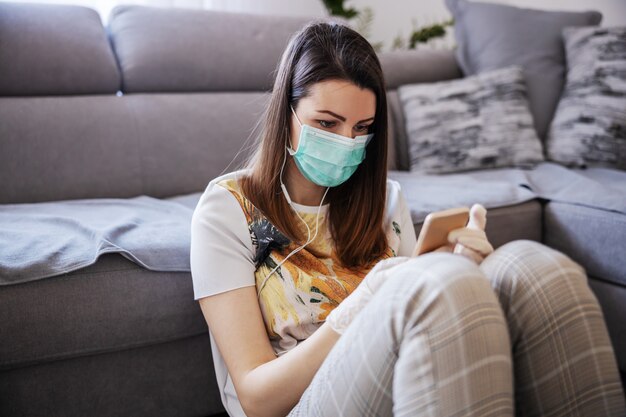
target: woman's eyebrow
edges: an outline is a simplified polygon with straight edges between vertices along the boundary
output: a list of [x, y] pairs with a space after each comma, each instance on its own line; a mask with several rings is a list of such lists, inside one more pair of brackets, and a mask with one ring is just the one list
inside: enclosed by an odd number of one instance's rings
[[[326, 113], [331, 115], [344, 122], [346, 121], [346, 118], [330, 111], [328, 110], [315, 110], [321, 113]], [[360, 123], [365, 122], [370, 120], [374, 120], [374, 117], [370, 117], [370, 118], [362, 120], [357, 123]]]

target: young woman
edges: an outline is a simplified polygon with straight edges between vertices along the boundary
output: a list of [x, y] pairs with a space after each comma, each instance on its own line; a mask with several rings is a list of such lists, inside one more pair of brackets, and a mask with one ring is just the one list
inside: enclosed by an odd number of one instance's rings
[[192, 222], [191, 262], [194, 291], [209, 328], [216, 376], [224, 406], [231, 416], [321, 416], [514, 415], [618, 415], [624, 412], [624, 397], [614, 355], [599, 305], [587, 285], [585, 271], [566, 256], [536, 242], [515, 240], [493, 251], [483, 230], [485, 212], [473, 207], [472, 225], [449, 234], [450, 244], [433, 253], [410, 258], [416, 239], [410, 215], [398, 183], [387, 179], [387, 111], [384, 78], [376, 54], [365, 39], [345, 26], [328, 23], [309, 24], [293, 37], [283, 55], [263, 122], [260, 146], [249, 167], [211, 181], [197, 205]]

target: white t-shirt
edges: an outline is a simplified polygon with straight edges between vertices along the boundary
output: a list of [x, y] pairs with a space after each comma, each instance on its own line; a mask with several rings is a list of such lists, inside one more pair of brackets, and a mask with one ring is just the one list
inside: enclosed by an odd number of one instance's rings
[[[237, 179], [244, 172], [238, 171], [217, 178], [208, 184], [197, 205], [192, 217], [190, 262], [195, 300], [205, 297], [248, 286], [260, 287], [259, 303], [271, 345], [278, 356], [282, 355], [312, 334], [321, 326], [329, 312], [357, 287], [370, 269], [355, 270], [342, 267], [334, 253], [326, 218], [328, 204], [321, 206], [319, 218], [319, 231], [316, 238], [307, 246], [289, 258], [267, 279], [269, 273], [291, 252], [300, 246], [281, 234], [242, 193]], [[389, 245], [387, 252], [381, 259], [393, 256], [410, 256], [415, 244], [416, 238], [409, 210], [397, 182], [388, 179], [384, 225]], [[230, 416], [245, 417], [223, 358], [209, 329], [215, 372], [223, 404]], [[309, 226], [312, 237], [315, 232], [317, 206], [306, 206], [294, 203], [295, 208]], [[302, 223], [301, 230], [306, 234], [306, 227]]]

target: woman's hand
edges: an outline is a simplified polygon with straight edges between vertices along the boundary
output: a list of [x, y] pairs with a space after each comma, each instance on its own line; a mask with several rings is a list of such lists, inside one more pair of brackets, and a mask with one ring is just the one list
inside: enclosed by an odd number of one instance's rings
[[376, 292], [382, 285], [386, 281], [388, 276], [387, 272], [391, 268], [410, 259], [409, 257], [393, 257], [378, 262], [369, 272], [352, 293], [348, 296], [336, 307], [327, 316], [326, 321], [334, 331], [342, 335], [354, 318], [371, 299]]
[[480, 264], [484, 258], [493, 252], [494, 248], [489, 242], [484, 230], [486, 225], [486, 210], [481, 204], [474, 204], [470, 210], [470, 218], [467, 226], [465, 227], [453, 230], [448, 234], [448, 239], [449, 245], [442, 246], [442, 251], [447, 251], [454, 244], [453, 253], [460, 254], [469, 258]]

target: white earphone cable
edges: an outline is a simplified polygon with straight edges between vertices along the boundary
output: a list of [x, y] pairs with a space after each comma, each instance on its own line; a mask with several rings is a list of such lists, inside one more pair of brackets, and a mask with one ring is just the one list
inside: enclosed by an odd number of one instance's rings
[[275, 271], [293, 255], [303, 249], [309, 244], [313, 242], [317, 236], [319, 227], [319, 215], [325, 198], [330, 187], [327, 187], [318, 207], [316, 217], [315, 233], [311, 239], [311, 231], [307, 223], [300, 215], [293, 205], [291, 199], [282, 179], [284, 167], [286, 162], [286, 149], [285, 151], [284, 158], [279, 177], [283, 193], [289, 204], [298, 217], [304, 224], [307, 229], [307, 239], [305, 243], [291, 252], [277, 265], [273, 268], [263, 281], [257, 293], [257, 297], [259, 298], [261, 292], [264, 288], [268, 280]]

